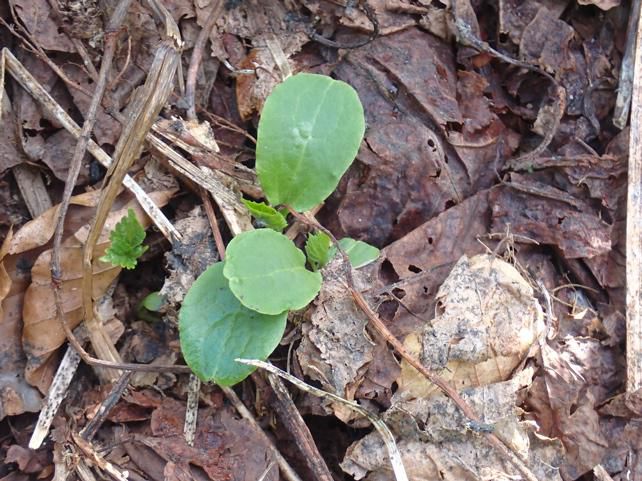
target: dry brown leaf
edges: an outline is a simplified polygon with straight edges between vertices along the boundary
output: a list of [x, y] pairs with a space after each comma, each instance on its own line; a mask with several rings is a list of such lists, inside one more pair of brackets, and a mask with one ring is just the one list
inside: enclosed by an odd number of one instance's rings
[[[445, 481], [488, 481], [521, 479], [514, 466], [474, 431], [477, 427], [468, 423], [454, 403], [441, 394], [427, 398], [418, 398], [406, 401], [398, 400], [384, 415], [384, 419], [395, 435], [410, 481], [439, 479]], [[562, 462], [562, 453], [559, 443], [535, 435], [531, 424], [519, 420], [516, 405], [516, 392], [530, 383], [534, 371], [529, 369], [523, 371], [511, 380], [465, 390], [462, 394], [471, 407], [481, 416], [484, 424], [480, 429], [492, 429], [510, 442], [512, 446], [526, 462], [539, 480], [561, 480], [557, 467]], [[376, 433], [372, 433], [350, 446], [341, 467], [358, 480], [364, 478], [374, 481], [393, 481], [382, 440]]]
[[[367, 336], [365, 330], [368, 320], [364, 313], [356, 306], [345, 285], [343, 263], [337, 257], [322, 270], [324, 281], [311, 315], [310, 322], [305, 322], [302, 326], [303, 338], [296, 352], [303, 371], [307, 376], [321, 383], [323, 388], [349, 400], [353, 400], [356, 390], [362, 381], [368, 365], [373, 359], [375, 345]], [[354, 279], [356, 287], [362, 289], [372, 284], [373, 269], [366, 268], [355, 271]], [[355, 416], [354, 412], [337, 403], [334, 407], [335, 415], [345, 422], [351, 421]]]
[[[508, 379], [516, 367], [520, 364], [544, 329], [542, 308], [533, 296], [533, 290], [513, 266], [489, 254], [484, 254], [469, 258], [464, 256], [457, 263], [437, 293], [437, 315], [422, 331], [410, 334], [404, 342], [410, 351], [420, 355], [425, 366], [436, 372], [457, 389], [481, 386]], [[428, 381], [406, 362], [402, 360], [402, 372], [398, 382], [399, 388], [393, 399], [427, 398], [439, 391], [436, 386]]]
[[[23, 313], [23, 343], [27, 360], [25, 373], [27, 380], [45, 393], [50, 380], [37, 372], [53, 356], [66, 339], [60, 320], [56, 315], [55, 300], [51, 285], [50, 263], [52, 251], [48, 249], [39, 255], [31, 271], [32, 277], [30, 285], [25, 293]], [[89, 228], [85, 224], [63, 242], [61, 252], [61, 303], [69, 324], [73, 328], [81, 322], [82, 310], [81, 292], [83, 244]], [[150, 221], [138, 204], [132, 201], [126, 205], [118, 207], [110, 214], [94, 251], [94, 260], [99, 258], [110, 244], [109, 235], [120, 219], [126, 215], [129, 208], [133, 209], [142, 225], [146, 227], [150, 226]], [[93, 296], [95, 300], [101, 297], [122, 269], [97, 259], [94, 264]], [[149, 194], [155, 203], [161, 206], [167, 203], [173, 192], [168, 190]]]
[[[230, 406], [215, 410], [211, 408], [199, 410], [198, 416], [199, 420], [194, 446], [187, 445], [183, 433], [185, 410], [185, 403], [166, 397], [158, 409], [152, 413], [151, 424], [152, 436], [137, 437], [137, 441], [152, 449], [161, 457], [166, 460], [165, 473], [177, 476], [177, 471], [190, 474], [190, 466], [199, 466], [212, 480], [247, 481], [257, 481], [269, 465], [275, 465], [265, 473], [265, 481], [275, 481], [279, 479], [278, 470], [274, 458], [274, 453], [248, 422], [238, 418]], [[187, 479], [195, 479], [188, 475]]]
[[28, 30], [30, 35], [37, 43], [41, 47], [45, 50], [52, 50], [66, 52], [75, 52], [75, 49], [71, 41], [68, 37], [55, 22], [56, 17], [49, 3], [45, 0], [10, 0], [11, 5], [13, 6], [18, 16]]

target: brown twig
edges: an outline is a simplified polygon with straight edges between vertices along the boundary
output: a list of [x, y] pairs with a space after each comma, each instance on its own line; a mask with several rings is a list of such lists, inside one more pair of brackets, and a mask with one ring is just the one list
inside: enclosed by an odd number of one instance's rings
[[[274, 396], [270, 396], [268, 400], [275, 411], [280, 421], [296, 442], [305, 462], [317, 481], [332, 481], [333, 479], [328, 467], [320, 453], [308, 428], [291, 398], [289, 393], [285, 386], [279, 377], [268, 374], [269, 387]], [[260, 375], [256, 372], [252, 374], [252, 378], [257, 385], [262, 388], [268, 389], [268, 385]]]
[[80, 437], [86, 441], [91, 441], [111, 411], [118, 401], [129, 384], [130, 379], [133, 373], [132, 371], [125, 371], [113, 385], [110, 391], [100, 405], [98, 411], [95, 415], [80, 432]]
[[224, 260], [225, 256], [225, 246], [215, 213], [213, 207], [211, 200], [210, 202], [209, 193], [205, 189], [201, 188], [201, 198], [211, 227], [215, 242], [219, 255], [220, 260]]
[[132, 42], [131, 37], [132, 36], [128, 35], [127, 42], [127, 53], [124, 65], [117, 74], [115, 78], [110, 82], [107, 88], [111, 90], [118, 84], [129, 66], [131, 59], [131, 54]]
[[223, 9], [224, 4], [223, 0], [216, 0], [213, 5], [204, 25], [198, 36], [193, 49], [187, 73], [185, 95], [185, 99], [188, 106], [187, 113], [188, 120], [196, 120], [195, 95], [196, 81], [199, 67], [203, 56], [203, 52], [210, 34]]

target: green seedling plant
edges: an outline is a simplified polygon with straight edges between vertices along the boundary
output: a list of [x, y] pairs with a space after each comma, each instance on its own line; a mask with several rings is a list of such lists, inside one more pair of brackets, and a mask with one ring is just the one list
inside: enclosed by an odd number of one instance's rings
[[138, 220], [133, 209], [128, 209], [128, 213], [117, 224], [110, 234], [111, 245], [99, 260], [127, 269], [134, 269], [137, 265], [138, 259], [149, 247], [142, 245], [146, 235], [145, 230]]
[[[240, 382], [255, 368], [235, 362], [237, 358], [267, 359], [283, 337], [289, 310], [303, 309], [317, 296], [322, 284], [321, 270], [337, 253], [328, 234], [319, 231], [308, 236], [304, 252], [281, 232], [287, 227], [287, 213], [289, 209], [302, 213], [322, 203], [336, 188], [340, 179], [354, 160], [364, 135], [365, 123], [363, 108], [355, 90], [347, 84], [322, 75], [298, 74], [277, 85], [266, 101], [259, 121], [256, 152], [256, 172], [267, 202], [242, 201], [262, 228], [240, 233], [227, 245], [225, 261], [210, 266], [194, 283], [186, 295], [179, 314], [179, 328], [181, 347], [186, 362], [201, 380], [228, 386]], [[360, 267], [376, 259], [380, 253], [376, 248], [352, 239], [342, 239], [338, 244], [347, 254], [353, 267]]]

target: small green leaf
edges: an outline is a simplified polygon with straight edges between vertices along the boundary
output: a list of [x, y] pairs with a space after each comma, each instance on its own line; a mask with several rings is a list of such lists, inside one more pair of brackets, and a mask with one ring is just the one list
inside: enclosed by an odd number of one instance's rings
[[165, 301], [165, 297], [157, 291], [151, 293], [144, 298], [141, 303], [142, 306], [149, 311], [154, 312], [158, 312], [163, 305]]
[[[353, 238], [344, 238], [339, 241], [339, 244], [346, 253], [353, 268], [360, 268], [374, 261], [378, 258], [380, 251], [379, 249], [365, 242], [352, 239]], [[336, 248], [332, 248], [331, 259], [336, 253]]]
[[230, 386], [241, 381], [253, 371], [253, 367], [237, 363], [235, 358], [251, 358], [264, 360], [271, 354], [281, 340], [286, 325], [287, 311], [273, 316], [265, 315], [248, 309], [241, 305], [228, 286], [228, 282], [223, 275], [224, 263], [216, 263], [203, 272], [193, 284], [186, 295], [179, 313], [179, 329], [181, 349], [186, 362], [198, 377], [204, 381], [212, 381], [222, 386]]
[[285, 227], [287, 227], [287, 221], [283, 214], [267, 204], [254, 202], [246, 199], [241, 199], [248, 209], [253, 217], [262, 222], [265, 226], [278, 232], [282, 232]]
[[365, 122], [363, 108], [356, 92], [350, 85], [326, 76], [302, 73], [289, 78], [277, 86], [266, 100], [262, 111], [258, 129], [256, 153], [256, 171], [264, 192], [272, 205], [286, 204], [300, 212], [308, 210], [325, 200], [336, 187], [340, 179], [355, 158], [365, 132]]
[[302, 309], [318, 294], [321, 284], [321, 275], [317, 272], [311, 272], [305, 268], [306, 258], [302, 251], [295, 246], [293, 242], [283, 235], [270, 229], [259, 229], [238, 234], [227, 246], [225, 266], [223, 272], [229, 283], [230, 289], [244, 306], [261, 313], [274, 315], [290, 309]]
[[137, 219], [133, 209], [129, 209], [127, 215], [121, 219], [110, 234], [111, 245], [100, 259], [101, 261], [106, 262], [128, 269], [134, 269], [137, 264], [137, 260], [149, 247], [141, 245], [146, 235], [145, 231]]
[[323, 232], [320, 231], [316, 233], [308, 235], [308, 237], [305, 245], [305, 249], [308, 261], [311, 267], [316, 271], [325, 266], [332, 257], [331, 253], [332, 240]]

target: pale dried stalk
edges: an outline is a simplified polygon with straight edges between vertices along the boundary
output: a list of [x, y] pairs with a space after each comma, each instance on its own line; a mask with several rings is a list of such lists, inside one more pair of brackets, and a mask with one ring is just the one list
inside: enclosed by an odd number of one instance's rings
[[387, 450], [396, 480], [399, 481], [409, 481], [403, 464], [401, 456], [392, 433], [383, 420], [368, 411], [355, 402], [347, 400], [341, 397], [314, 387], [283, 371], [270, 363], [258, 360], [242, 359], [234, 359], [238, 362], [263, 369], [288, 381], [300, 389], [317, 397], [326, 398], [343, 405], [362, 416], [366, 417], [373, 425], [383, 440]]
[[81, 358], [75, 349], [69, 346], [66, 351], [56, 373], [43, 404], [43, 406], [39, 414], [38, 420], [29, 442], [29, 448], [34, 450], [39, 449], [48, 433], [52, 422], [59, 407], [66, 395]]
[[173, 89], [173, 80], [180, 57], [178, 46], [166, 40], [159, 47], [145, 83], [135, 99], [131, 108], [132, 115], [124, 128], [115, 150], [114, 161], [105, 176], [96, 212], [83, 247], [83, 268], [82, 291], [83, 318], [89, 332], [91, 343], [98, 357], [113, 362], [120, 362], [120, 356], [99, 322], [95, 318], [93, 310], [93, 269], [92, 265], [94, 250], [114, 201], [120, 190], [124, 178], [134, 161], [139, 157], [144, 144], [144, 140]]
[[193, 447], [194, 443], [198, 416], [198, 408], [201, 384], [200, 380], [196, 375], [192, 373], [189, 378], [184, 426], [183, 432], [187, 444]]
[[627, 393], [631, 394], [642, 388], [642, 274], [642, 139], [641, 135], [642, 123], [642, 27], [639, 22], [637, 27], [634, 60], [634, 73], [631, 113], [628, 174], [626, 241], [626, 278], [627, 362]]

